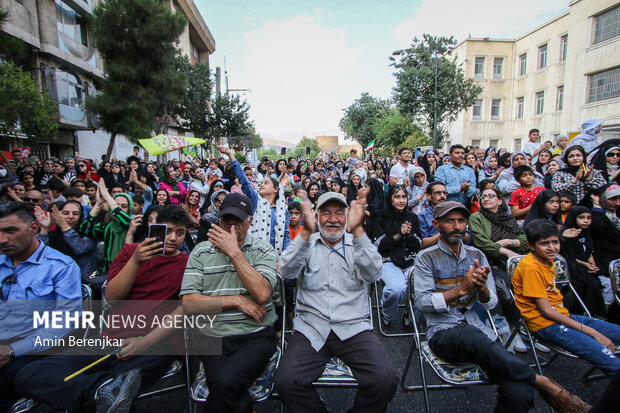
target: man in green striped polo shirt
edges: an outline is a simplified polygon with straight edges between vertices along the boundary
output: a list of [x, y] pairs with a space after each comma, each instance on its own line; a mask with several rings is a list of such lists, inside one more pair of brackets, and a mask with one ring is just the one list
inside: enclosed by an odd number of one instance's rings
[[229, 193], [220, 207], [220, 226], [214, 224], [208, 235], [208, 240], [199, 244], [190, 255], [184, 275], [181, 292], [185, 314], [213, 314], [213, 304], [221, 305], [221, 312], [213, 328], [207, 325], [200, 329], [198, 340], [207, 340], [217, 337], [222, 339], [222, 355], [203, 355], [199, 357], [204, 366], [209, 392], [204, 411], [252, 411], [252, 403], [247, 390], [264, 369], [276, 347], [275, 332], [273, 327], [276, 317], [271, 297], [273, 288], [277, 280], [275, 251], [271, 245], [246, 234], [252, 222], [252, 204], [249, 198], [240, 193]]

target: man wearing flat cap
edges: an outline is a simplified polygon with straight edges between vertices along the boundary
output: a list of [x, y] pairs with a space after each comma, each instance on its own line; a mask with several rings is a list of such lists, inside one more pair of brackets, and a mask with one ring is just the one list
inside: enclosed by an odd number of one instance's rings
[[199, 357], [204, 366], [209, 392], [204, 411], [220, 412], [225, 411], [253, 411], [248, 388], [262, 372], [276, 348], [275, 332], [273, 326], [276, 316], [271, 298], [273, 288], [277, 280], [275, 252], [272, 246], [247, 234], [252, 221], [252, 204], [249, 198], [240, 193], [229, 193], [220, 206], [220, 225], [213, 225], [208, 234], [208, 240], [197, 245], [190, 254], [184, 275], [181, 290], [183, 309], [186, 314], [213, 314], [213, 305], [221, 305], [221, 313], [217, 316], [219, 323], [199, 327], [200, 333], [194, 341], [213, 342], [213, 337], [221, 339], [221, 355], [203, 355]]
[[[382, 262], [381, 256], [362, 228], [362, 222], [366, 208], [366, 190], [360, 189], [356, 200], [352, 201], [349, 209], [343, 194], [329, 191], [318, 198], [316, 216], [305, 193], [301, 192], [304, 229], [287, 248], [280, 258], [281, 275], [287, 279], [299, 278], [293, 332], [274, 379], [279, 396], [292, 412], [307, 412], [318, 413], [327, 411], [312, 383], [319, 377], [332, 356], [338, 356], [350, 369], [360, 385], [351, 411], [362, 412], [384, 412], [397, 389], [398, 379], [383, 347], [373, 332], [369, 314], [370, 310], [367, 295], [367, 285], [380, 279]], [[319, 232], [315, 233], [317, 218]]]
[[421, 251], [417, 256], [414, 268], [415, 307], [423, 313], [427, 326], [427, 337], [430, 348], [439, 357], [454, 362], [467, 362], [479, 364], [492, 382], [498, 384], [498, 396], [495, 412], [525, 412], [533, 407], [533, 388], [539, 391], [542, 397], [560, 412], [583, 411], [583, 402], [546, 377], [535, 374], [528, 364], [509, 353], [504, 347], [491, 328], [485, 326], [475, 311], [476, 304], [489, 310], [495, 307], [498, 301], [492, 274], [486, 257], [480, 250], [464, 244], [463, 240], [470, 212], [460, 202], [447, 201], [435, 206], [433, 224], [440, 234], [438, 244]]

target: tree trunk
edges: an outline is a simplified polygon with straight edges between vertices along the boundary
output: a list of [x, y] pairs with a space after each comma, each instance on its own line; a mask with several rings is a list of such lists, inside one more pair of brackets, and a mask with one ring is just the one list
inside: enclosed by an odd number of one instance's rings
[[109, 161], [110, 161], [111, 154], [114, 146], [116, 137], [117, 135], [116, 133], [112, 133], [110, 137], [109, 144], [106, 153], [108, 162]]

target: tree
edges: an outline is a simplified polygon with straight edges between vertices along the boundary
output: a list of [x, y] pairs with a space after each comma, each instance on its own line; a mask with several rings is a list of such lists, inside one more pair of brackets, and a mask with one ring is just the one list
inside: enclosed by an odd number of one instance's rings
[[192, 131], [195, 137], [208, 140], [205, 146], [210, 147], [213, 136], [208, 120], [210, 113], [210, 103], [212, 88], [212, 83], [209, 69], [207, 65], [199, 62], [192, 64], [187, 56], [181, 55], [178, 53], [176, 59], [176, 64], [177, 70], [185, 74], [187, 78], [187, 82], [186, 93], [179, 101], [174, 110], [177, 123], [182, 127]]
[[50, 140], [58, 134], [58, 106], [48, 95], [39, 91], [32, 75], [23, 71], [10, 62], [6, 61], [0, 64], [0, 105], [0, 135], [21, 137], [25, 135], [34, 141], [43, 140]]
[[344, 111], [344, 115], [339, 124], [340, 129], [345, 133], [346, 137], [350, 138], [358, 142], [362, 147], [366, 147], [371, 141], [375, 140], [373, 126], [376, 118], [381, 116], [388, 111], [390, 105], [389, 101], [373, 97], [364, 91], [359, 99], [357, 99], [348, 107]]
[[430, 143], [420, 138], [424, 137], [430, 141], [424, 134], [420, 127], [414, 123], [413, 119], [406, 115], [404, 115], [396, 108], [392, 108], [383, 116], [376, 119], [373, 125], [373, 130], [376, 137], [376, 146], [388, 146], [395, 149], [402, 146], [407, 139], [411, 136], [417, 136], [421, 141], [426, 142], [421, 145], [425, 145]]
[[97, 84], [100, 94], [87, 100], [87, 109], [99, 115], [100, 126], [111, 134], [107, 155], [110, 156], [116, 136], [122, 134], [133, 140], [150, 137], [152, 132], [156, 127], [158, 133], [165, 131], [169, 118], [168, 111], [184, 94], [186, 78], [184, 74], [176, 70], [174, 60], [176, 51], [175, 44], [185, 28], [186, 22], [185, 16], [170, 9], [170, 3], [165, 0], [108, 0], [99, 3], [94, 10], [93, 33], [96, 47], [103, 60], [104, 78]]
[[[321, 150], [316, 139], [304, 136], [300, 140], [295, 149], [287, 153], [288, 156], [299, 157], [304, 158], [317, 159], [318, 155]], [[306, 152], [306, 147], [310, 147], [310, 153], [308, 156]]]
[[[473, 79], [466, 79], [463, 68], [456, 61], [456, 56], [448, 57], [456, 44], [454, 37], [436, 37], [425, 33], [422, 40], [414, 38], [410, 48], [395, 51], [390, 59], [395, 70], [396, 85], [393, 89], [393, 99], [401, 112], [415, 118], [421, 117], [431, 136], [434, 125], [439, 132], [443, 122], [454, 121], [462, 110], [473, 105], [475, 100], [484, 89], [480, 86], [475, 84]], [[435, 58], [437, 65], [437, 95], [435, 99]], [[435, 125], [434, 118], [435, 109], [437, 109], [437, 117]]]
[[252, 143], [253, 136], [256, 132], [253, 124], [249, 119], [249, 113], [250, 105], [246, 100], [242, 100], [238, 95], [223, 94], [214, 98], [212, 104], [212, 113], [209, 114], [208, 120], [208, 124], [213, 136], [220, 137], [226, 137], [230, 147], [246, 147]]

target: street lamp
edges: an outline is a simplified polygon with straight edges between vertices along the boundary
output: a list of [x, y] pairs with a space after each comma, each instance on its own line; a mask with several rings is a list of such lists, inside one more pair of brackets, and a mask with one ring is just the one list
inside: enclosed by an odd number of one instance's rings
[[434, 92], [434, 112], [433, 135], [433, 147], [434, 151], [437, 151], [438, 144], [437, 133], [437, 92], [438, 84], [437, 53], [437, 48], [435, 43], [434, 54], [434, 73], [435, 77]]

